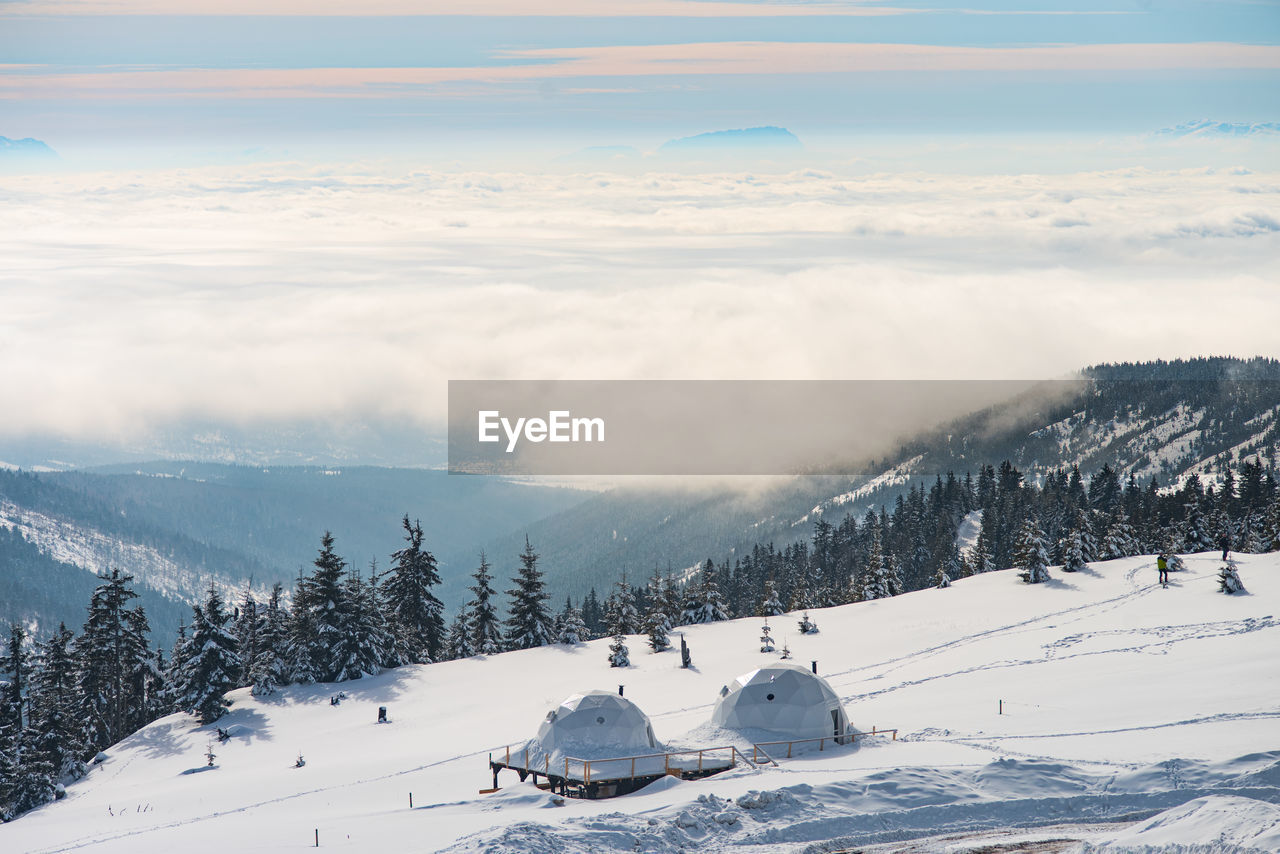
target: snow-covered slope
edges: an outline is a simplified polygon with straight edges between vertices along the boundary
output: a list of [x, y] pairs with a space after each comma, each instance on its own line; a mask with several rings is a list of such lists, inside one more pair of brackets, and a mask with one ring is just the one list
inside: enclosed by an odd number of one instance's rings
[[[1246, 596], [1217, 593], [1217, 555], [1201, 554], [1163, 590], [1150, 558], [1124, 558], [1028, 587], [1010, 570], [962, 580], [950, 588], [813, 612], [822, 632], [802, 637], [782, 617], [771, 621], [803, 664], [816, 659], [860, 730], [898, 728], [899, 735], [779, 760], [778, 767], [742, 768], [698, 782], [668, 780], [622, 799], [562, 802], [505, 772], [497, 794], [476, 793], [490, 784], [487, 755], [533, 734], [546, 712], [571, 693], [626, 684], [626, 694], [651, 716], [656, 736], [665, 743], [713, 745], [726, 737], [705, 726], [718, 690], [725, 682], [777, 656], [758, 653], [758, 618], [687, 628], [695, 668], [682, 671], [677, 653], [650, 654], [639, 636], [631, 639], [633, 668], [609, 669], [604, 641], [398, 670], [341, 686], [296, 687], [262, 701], [239, 690], [222, 725], [236, 728], [228, 744], [213, 743], [217, 767], [202, 771], [212, 731], [181, 715], [163, 718], [120, 744], [63, 799], [0, 828], [0, 851], [278, 852], [319, 845], [348, 851], [678, 851], [820, 852], [876, 844], [875, 850], [962, 850], [909, 839], [945, 832], [989, 839], [1017, 827], [1020, 839], [1069, 839], [1117, 852], [1131, 839], [1161, 847], [1172, 837], [1157, 828], [1217, 826], [1243, 850], [1272, 838], [1236, 826], [1274, 813], [1280, 789], [1280, 554], [1240, 557]], [[388, 705], [392, 724], [376, 725], [377, 706]]]

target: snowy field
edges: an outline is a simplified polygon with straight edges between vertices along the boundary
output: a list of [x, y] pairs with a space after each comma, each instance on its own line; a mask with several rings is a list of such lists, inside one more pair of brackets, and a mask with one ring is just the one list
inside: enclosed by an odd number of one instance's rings
[[[1217, 593], [1217, 554], [1200, 554], [1162, 590], [1151, 557], [1116, 560], [1035, 587], [1022, 584], [1010, 570], [896, 598], [811, 612], [822, 632], [800, 637], [792, 617], [770, 620], [801, 664], [816, 660], [859, 730], [898, 728], [900, 738], [879, 737], [696, 781], [664, 780], [630, 796], [601, 801], [560, 800], [503, 771], [498, 794], [477, 794], [491, 783], [487, 756], [533, 735], [546, 712], [571, 693], [626, 685], [626, 696], [650, 714], [656, 737], [670, 746], [717, 746], [728, 737], [706, 724], [720, 686], [778, 656], [758, 653], [759, 618], [688, 628], [694, 670], [679, 669], [679, 651], [651, 655], [640, 636], [630, 639], [633, 668], [609, 669], [606, 640], [398, 670], [360, 682], [289, 689], [262, 702], [239, 690], [221, 726], [236, 728], [231, 741], [213, 744], [217, 766], [205, 768], [212, 730], [181, 714], [161, 719], [120, 744], [63, 799], [0, 828], [0, 852], [281, 852], [319, 847], [342, 851], [565, 852], [1108, 851], [1221, 852], [1280, 851], [1280, 554], [1239, 558], [1247, 595]], [[387, 705], [392, 723], [376, 725], [377, 706]], [[328, 700], [341, 689], [348, 698], [335, 707]]]

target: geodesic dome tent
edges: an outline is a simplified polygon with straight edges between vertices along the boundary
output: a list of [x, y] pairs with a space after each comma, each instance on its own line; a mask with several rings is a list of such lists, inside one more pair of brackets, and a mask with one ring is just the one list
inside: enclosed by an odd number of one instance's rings
[[531, 761], [544, 755], [555, 761], [556, 757], [601, 758], [642, 755], [660, 752], [661, 746], [655, 738], [648, 716], [633, 702], [615, 693], [597, 690], [570, 696], [549, 712], [529, 746]]
[[848, 729], [848, 719], [838, 696], [826, 681], [802, 666], [779, 661], [741, 676], [732, 683], [722, 688], [711, 717], [712, 724], [730, 729], [771, 733], [785, 739], [801, 739], [844, 735]]

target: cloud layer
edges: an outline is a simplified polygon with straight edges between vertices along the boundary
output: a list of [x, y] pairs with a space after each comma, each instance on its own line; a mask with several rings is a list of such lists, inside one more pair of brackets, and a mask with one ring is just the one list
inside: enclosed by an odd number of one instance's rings
[[323, 168], [286, 166], [12, 178], [0, 194], [0, 388], [6, 433], [51, 432], [87, 437], [123, 436], [189, 416], [241, 423], [272, 419], [399, 416], [439, 424], [449, 378], [1021, 378], [1051, 376], [1099, 360], [1221, 353], [1277, 355], [1273, 286], [1280, 269], [1280, 175], [1130, 171], [1054, 176], [842, 176], [823, 173], [623, 176], [428, 172], [354, 166]]

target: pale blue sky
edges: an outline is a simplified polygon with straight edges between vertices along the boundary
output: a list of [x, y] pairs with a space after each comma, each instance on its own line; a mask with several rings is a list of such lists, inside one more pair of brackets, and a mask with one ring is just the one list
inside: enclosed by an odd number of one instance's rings
[[[1280, 119], [1280, 4], [1269, 2], [1043, 2], [1039, 0], [961, 0], [864, 3], [802, 4], [776, 4], [758, 17], [743, 5], [635, 0], [542, 5], [576, 14], [502, 15], [504, 0], [489, 0], [487, 15], [315, 15], [344, 7], [324, 0], [278, 0], [253, 6], [293, 14], [139, 14], [155, 7], [200, 12], [202, 0], [160, 4], [153, 0], [108, 0], [74, 4], [60, 0], [0, 0], [0, 136], [41, 138], [65, 153], [140, 142], [214, 149], [271, 146], [299, 150], [326, 140], [359, 146], [528, 145], [539, 139], [550, 149], [614, 143], [651, 147], [667, 137], [726, 127], [783, 124], [806, 140], [891, 134], [1140, 134], [1199, 117], [1250, 123]], [[374, 11], [403, 12], [408, 0], [384, 0]], [[673, 10], [727, 10], [720, 15], [670, 14]]]

